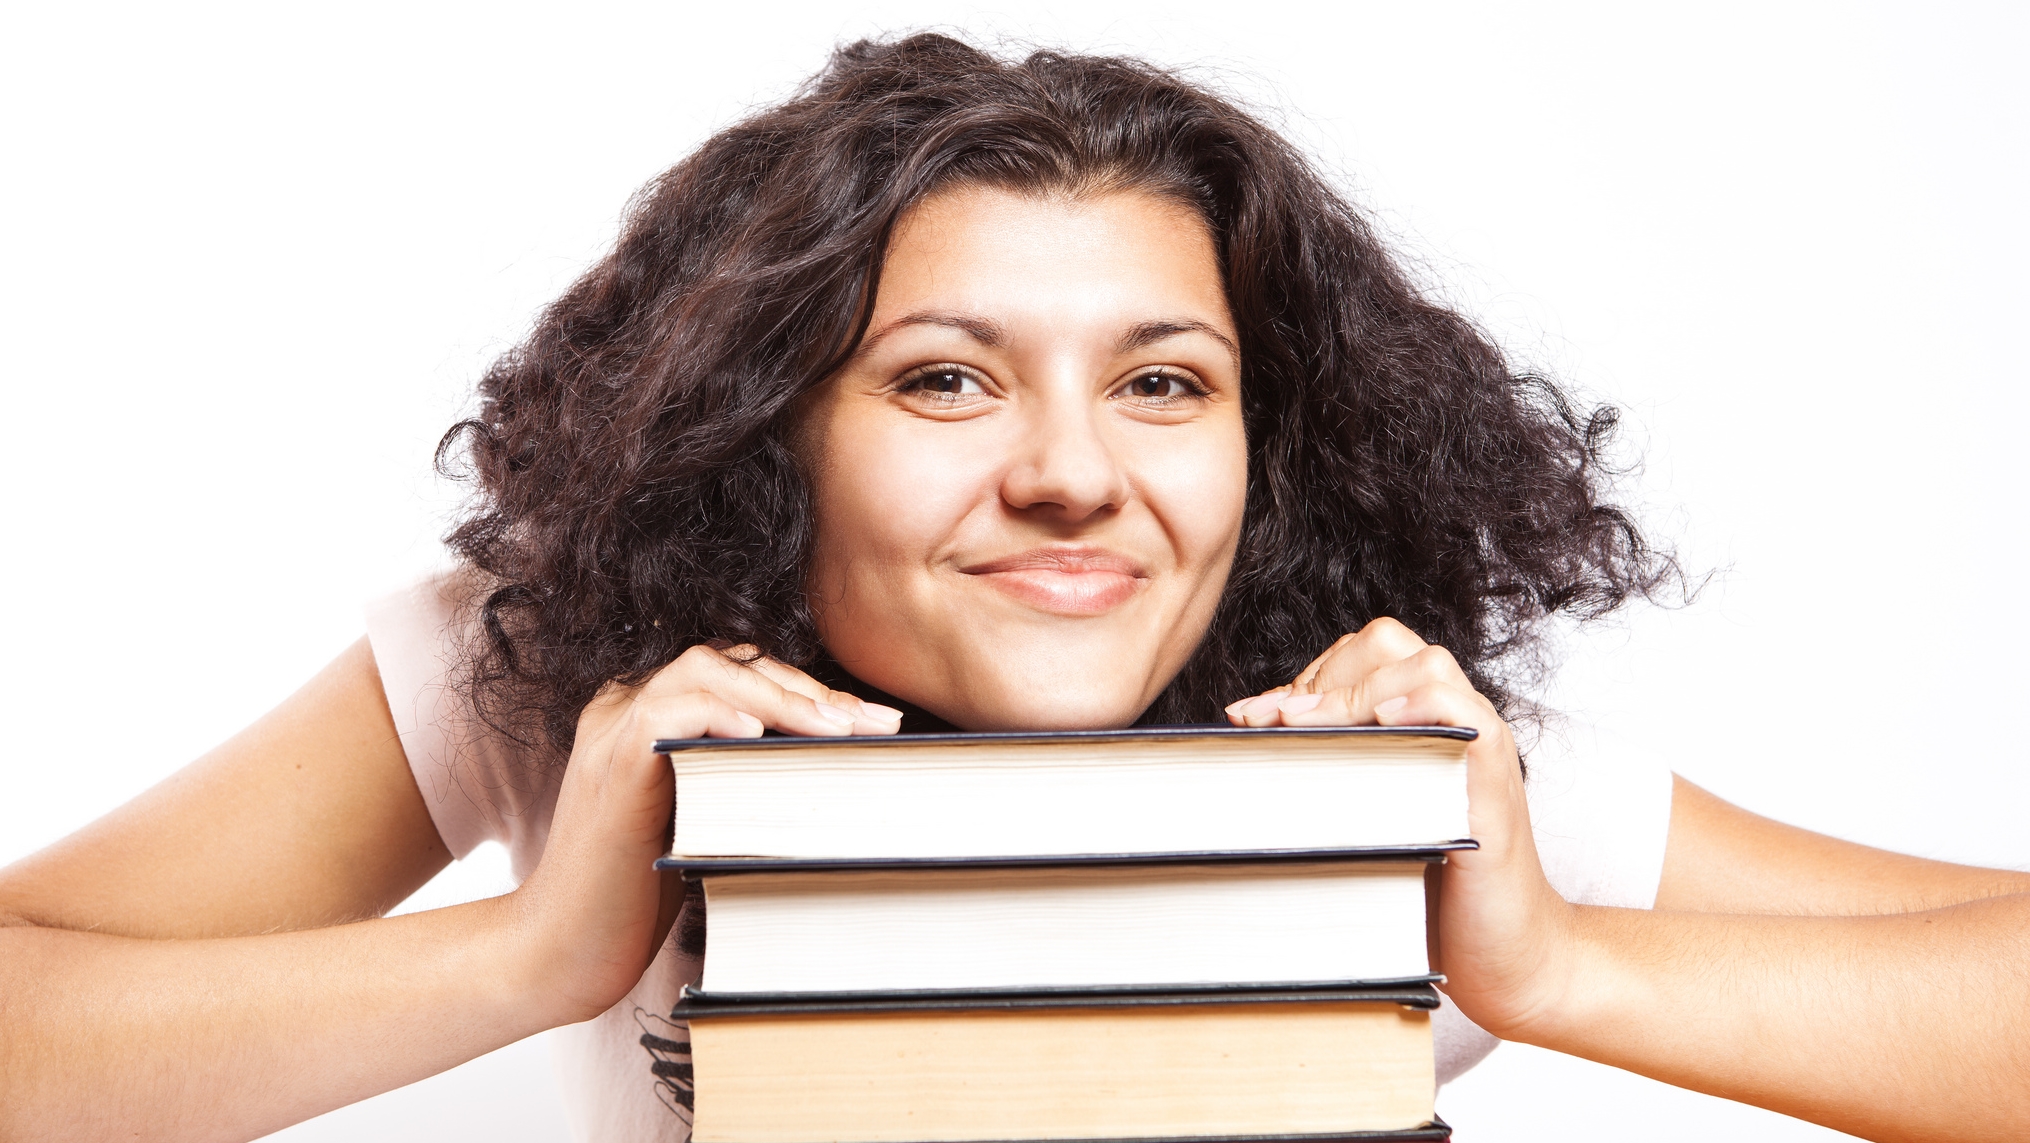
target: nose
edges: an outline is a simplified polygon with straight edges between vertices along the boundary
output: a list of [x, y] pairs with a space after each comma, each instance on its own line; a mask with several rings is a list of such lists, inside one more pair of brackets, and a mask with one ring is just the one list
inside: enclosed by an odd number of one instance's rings
[[1023, 418], [1020, 441], [1004, 476], [1001, 491], [1003, 500], [1014, 509], [1045, 514], [1067, 522], [1082, 522], [1098, 513], [1121, 508], [1129, 498], [1131, 484], [1124, 463], [1105, 433], [1103, 402], [1062, 391], [1031, 403]]

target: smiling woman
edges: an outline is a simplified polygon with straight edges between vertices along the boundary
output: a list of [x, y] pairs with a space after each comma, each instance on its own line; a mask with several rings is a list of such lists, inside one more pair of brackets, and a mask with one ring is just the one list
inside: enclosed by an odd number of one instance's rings
[[[467, 458], [484, 495], [450, 543], [485, 582], [484, 637], [466, 647], [463, 685], [493, 732], [556, 758], [568, 752], [580, 710], [611, 679], [639, 684], [692, 645], [745, 646], [839, 684], [867, 682], [964, 726], [1212, 721], [1234, 699], [1288, 681], [1335, 638], [1387, 614], [1452, 651], [1480, 691], [1508, 703], [1503, 667], [1526, 666], [1542, 618], [1599, 614], [1666, 581], [1672, 569], [1601, 494], [1598, 461], [1614, 412], [1578, 413], [1543, 379], [1517, 373], [1469, 322], [1414, 290], [1363, 219], [1279, 134], [1219, 97], [1138, 61], [1040, 53], [1011, 66], [938, 35], [846, 47], [800, 96], [724, 131], [642, 191], [615, 250], [551, 307], [528, 342], [497, 364], [481, 386], [487, 405], [445, 441], [445, 460]], [[1068, 624], [995, 591], [985, 612], [952, 575], [1051, 545], [1103, 549], [1148, 573], [1121, 612]], [[1103, 599], [1100, 581], [1060, 584], [1009, 568], [1004, 587]], [[1131, 654], [1107, 641], [1145, 623]], [[882, 632], [879, 656], [853, 637], [860, 628]], [[1066, 400], [1075, 384], [1091, 407], [1076, 417]], [[1229, 559], [1216, 545], [1240, 513]]]
[[[556, 1027], [582, 1138], [683, 1138], [690, 1118], [688, 1042], [664, 1016], [699, 971], [700, 903], [652, 870], [670, 829], [672, 774], [651, 747], [658, 737], [891, 734], [900, 728], [1056, 729], [1218, 721], [1257, 726], [1436, 724], [1474, 729], [1467, 775], [1474, 849], [1447, 864], [1437, 905], [1446, 1003], [1433, 1018], [1442, 1082], [1507, 1036], [1883, 1137], [2020, 1138], [2030, 1122], [2030, 984], [2022, 976], [2030, 878], [1871, 851], [1753, 817], [1629, 755], [1540, 748], [1525, 769], [1505, 717], [1526, 709], [1529, 651], [1548, 616], [1594, 616], [1665, 582], [1673, 569], [1604, 498], [1598, 460], [1612, 413], [1577, 414], [1549, 382], [1515, 373], [1471, 324], [1414, 291], [1360, 218], [1274, 131], [1212, 94], [1136, 61], [1043, 53], [1009, 64], [939, 36], [846, 47], [804, 92], [725, 131], [643, 191], [618, 242], [483, 379], [481, 410], [445, 437], [440, 457], [468, 463], [478, 495], [448, 540], [462, 566], [372, 606], [364, 639], [273, 713], [154, 790], [0, 876], [0, 1136], [246, 1139]], [[381, 914], [486, 839], [507, 844], [519, 888], [493, 899], [391, 918]]]
[[[1198, 213], [1145, 192], [1033, 195], [969, 186], [940, 194], [912, 209], [890, 243], [869, 334], [845, 367], [814, 396], [807, 432], [814, 459], [816, 534], [810, 593], [824, 647], [853, 676], [968, 729], [1104, 728], [1134, 722], [1191, 657], [1218, 604], [1241, 530], [1247, 471], [1239, 357], [1212, 236]], [[964, 686], [923, 687], [926, 679], [964, 680]]]

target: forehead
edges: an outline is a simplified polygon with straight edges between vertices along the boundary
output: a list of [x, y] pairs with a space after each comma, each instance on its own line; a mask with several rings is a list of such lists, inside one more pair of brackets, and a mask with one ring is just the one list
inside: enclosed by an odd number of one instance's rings
[[1019, 192], [968, 185], [935, 194], [904, 215], [892, 236], [876, 300], [876, 319], [928, 306], [996, 313], [1007, 319], [1050, 321], [1068, 315], [1123, 315], [1148, 310], [1180, 311], [1226, 328], [1231, 325], [1212, 234], [1198, 213], [1170, 199], [1142, 191], [1128, 190], [1079, 195]]

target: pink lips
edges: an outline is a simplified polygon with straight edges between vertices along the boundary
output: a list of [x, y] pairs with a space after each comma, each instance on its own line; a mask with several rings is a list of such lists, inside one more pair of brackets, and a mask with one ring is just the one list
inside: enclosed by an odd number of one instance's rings
[[965, 574], [977, 576], [1021, 602], [1042, 611], [1069, 616], [1100, 615], [1130, 598], [1147, 575], [1139, 564], [1117, 554], [1085, 545], [1039, 548], [959, 569]]

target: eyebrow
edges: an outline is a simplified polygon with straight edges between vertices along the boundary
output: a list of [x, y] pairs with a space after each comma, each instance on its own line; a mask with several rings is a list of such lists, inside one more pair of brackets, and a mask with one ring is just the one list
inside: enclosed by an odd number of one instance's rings
[[865, 337], [853, 355], [856, 359], [867, 354], [882, 340], [895, 331], [904, 327], [925, 325], [956, 329], [965, 333], [983, 345], [992, 348], [1004, 347], [1008, 339], [1005, 329], [999, 324], [983, 317], [950, 311], [917, 311], [898, 317]]
[[[898, 317], [867, 336], [853, 354], [857, 358], [866, 355], [882, 340], [899, 329], [911, 326], [934, 326], [959, 330], [988, 348], [1000, 348], [1008, 343], [1008, 334], [1002, 325], [984, 317], [952, 311], [917, 311]], [[1233, 340], [1208, 323], [1193, 319], [1165, 319], [1140, 322], [1129, 328], [1116, 340], [1116, 353], [1129, 353], [1183, 333], [1202, 333], [1219, 342], [1227, 351], [1236, 365], [1240, 364], [1241, 354]]]
[[1151, 345], [1178, 334], [1192, 332], [1202, 333], [1211, 337], [1225, 347], [1236, 365], [1240, 364], [1241, 356], [1238, 347], [1230, 338], [1208, 323], [1191, 319], [1179, 320], [1161, 320], [1138, 323], [1123, 334], [1116, 344], [1116, 352], [1127, 353]]

